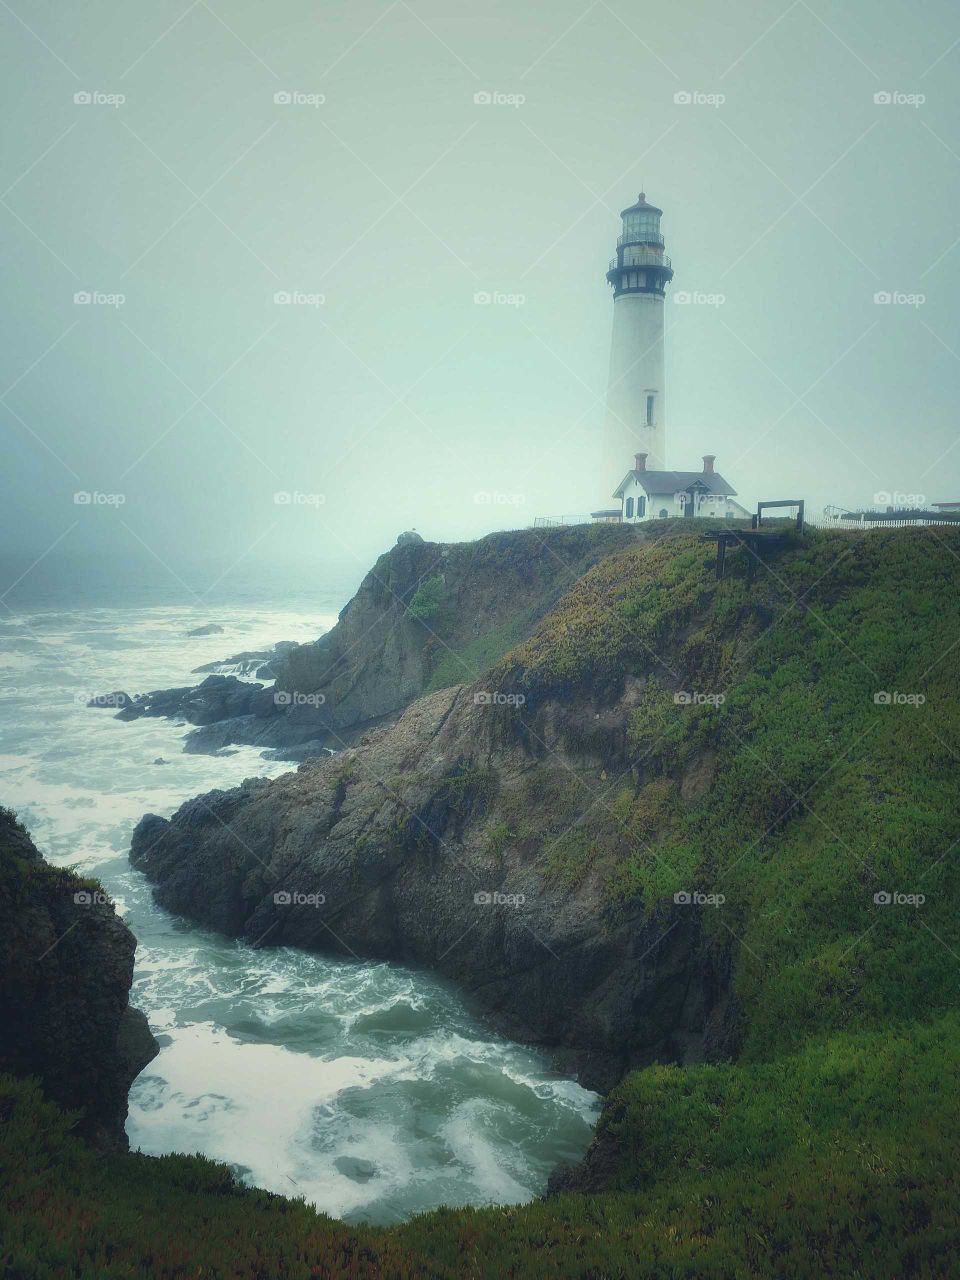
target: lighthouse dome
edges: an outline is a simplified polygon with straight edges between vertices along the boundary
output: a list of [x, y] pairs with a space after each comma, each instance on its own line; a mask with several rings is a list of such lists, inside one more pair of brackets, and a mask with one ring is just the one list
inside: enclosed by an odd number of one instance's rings
[[662, 245], [663, 241], [660, 231], [660, 220], [662, 213], [660, 209], [647, 202], [645, 195], [642, 191], [636, 203], [621, 212], [622, 229], [621, 244], [645, 244]]
[[644, 192], [640, 192], [638, 198], [637, 202], [621, 212], [621, 217], [626, 217], [628, 214], [638, 212], [651, 212], [661, 217], [663, 211], [655, 206], [646, 201], [646, 197]]

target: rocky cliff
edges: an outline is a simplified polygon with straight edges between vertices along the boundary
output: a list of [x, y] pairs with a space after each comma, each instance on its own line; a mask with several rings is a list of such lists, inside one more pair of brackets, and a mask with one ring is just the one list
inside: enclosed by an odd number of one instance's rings
[[77, 1131], [100, 1147], [126, 1148], [125, 1126], [129, 1085], [158, 1051], [143, 1014], [128, 1004], [136, 942], [97, 883], [49, 866], [10, 811], [0, 810], [0, 1072], [39, 1077], [46, 1096], [65, 1108], [82, 1110]]
[[[654, 1061], [693, 1061], [730, 1054], [736, 1047], [737, 1025], [729, 988], [729, 940], [704, 935], [702, 913], [666, 897], [654, 902], [610, 892], [618, 868], [644, 841], [634, 809], [654, 811], [664, 771], [633, 760], [627, 729], [632, 715], [664, 687], [641, 648], [632, 669], [604, 670], [602, 633], [590, 671], [546, 677], [532, 658], [585, 592], [634, 587], [677, 551], [669, 539], [657, 560], [652, 542], [616, 538], [531, 639], [477, 678], [414, 700], [394, 726], [369, 731], [357, 745], [271, 782], [256, 781], [185, 804], [170, 821], [147, 815], [135, 832], [131, 860], [155, 882], [160, 904], [219, 929], [270, 945], [292, 944], [428, 965], [457, 980], [510, 1034], [556, 1046], [585, 1081], [604, 1088], [630, 1068]], [[422, 681], [425, 641], [418, 648], [392, 651], [391, 664], [355, 673], [367, 708], [405, 700]], [[712, 753], [706, 748], [678, 769], [668, 785], [692, 803], [709, 783]], [[513, 608], [524, 569], [512, 543], [506, 580], [487, 611], [497, 618]], [[383, 573], [370, 578], [343, 618], [370, 619]], [[683, 628], [712, 598], [678, 600], [674, 622]], [[303, 652], [295, 649], [287, 678], [308, 685]], [[623, 640], [628, 632], [622, 613], [612, 614], [607, 641]], [[398, 549], [405, 558], [437, 554], [428, 546]], [[394, 634], [381, 637], [380, 654], [401, 643]], [[424, 577], [420, 562], [409, 565], [409, 581]], [[356, 707], [345, 684], [338, 705]], [[392, 692], [388, 673], [399, 671], [401, 688]], [[331, 643], [342, 645], [358, 622]]]
[[380, 557], [330, 631], [311, 644], [278, 646], [269, 667], [276, 684], [268, 691], [225, 675], [212, 675], [199, 686], [152, 692], [131, 700], [124, 694], [105, 695], [94, 704], [120, 707], [121, 720], [156, 714], [181, 718], [198, 727], [186, 736], [185, 750], [214, 752], [232, 744], [258, 745], [281, 759], [299, 760], [348, 746], [368, 729], [394, 722], [403, 709], [424, 692], [473, 680], [527, 635], [585, 571], [617, 548], [664, 533], [609, 525], [497, 533], [473, 543], [451, 544], [406, 541]]

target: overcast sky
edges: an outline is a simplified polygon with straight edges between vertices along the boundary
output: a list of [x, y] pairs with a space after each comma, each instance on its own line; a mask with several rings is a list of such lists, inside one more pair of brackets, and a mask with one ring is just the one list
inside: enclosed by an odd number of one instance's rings
[[526, 6], [498, 2], [243, 0], [13, 0], [0, 6], [2, 93], [0, 415], [4, 437], [0, 492], [4, 550], [28, 556], [111, 552], [172, 576], [201, 556], [228, 570], [235, 560], [368, 565], [407, 526], [435, 539], [465, 538], [607, 503], [617, 480], [598, 469], [613, 304], [604, 276], [619, 228], [618, 214], [643, 189], [657, 206], [676, 275], [666, 302], [667, 452], [671, 467], [694, 468], [708, 451], [748, 505], [763, 497], [805, 496], [813, 506], [870, 504], [882, 492], [960, 499], [957, 393], [960, 380], [960, 15], [953, 4], [835, 0], [628, 5], [619, 0]]

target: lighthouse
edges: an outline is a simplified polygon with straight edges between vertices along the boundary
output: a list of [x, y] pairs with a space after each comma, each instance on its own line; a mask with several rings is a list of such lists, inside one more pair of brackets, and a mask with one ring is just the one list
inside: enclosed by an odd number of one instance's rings
[[613, 289], [614, 311], [602, 463], [605, 481], [615, 483], [623, 473], [625, 461], [639, 453], [646, 455], [648, 467], [653, 471], [665, 469], [664, 318], [665, 289], [673, 274], [670, 258], [665, 255], [660, 225], [662, 210], [648, 203], [642, 191], [637, 202], [621, 212], [622, 231], [606, 277]]

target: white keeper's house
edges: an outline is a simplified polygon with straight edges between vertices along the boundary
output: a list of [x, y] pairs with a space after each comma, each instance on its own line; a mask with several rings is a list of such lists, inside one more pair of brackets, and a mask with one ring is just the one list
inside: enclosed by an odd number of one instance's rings
[[715, 470], [715, 455], [703, 456], [703, 469], [699, 472], [647, 469], [647, 453], [636, 453], [633, 468], [626, 474], [612, 496], [619, 501], [619, 509], [594, 513], [594, 519], [606, 516], [627, 523], [675, 517], [749, 518], [750, 513], [736, 501], [736, 489]]

